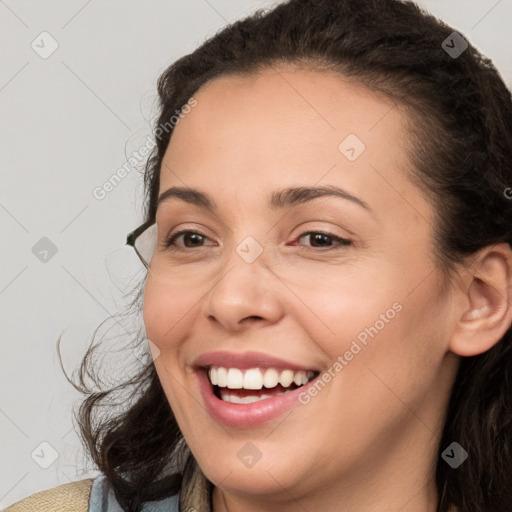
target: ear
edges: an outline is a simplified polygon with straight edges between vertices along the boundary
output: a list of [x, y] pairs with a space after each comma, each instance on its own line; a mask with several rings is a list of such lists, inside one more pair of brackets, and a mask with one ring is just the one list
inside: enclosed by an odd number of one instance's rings
[[461, 287], [458, 291], [462, 294], [461, 301], [457, 301], [462, 307], [456, 308], [458, 319], [450, 341], [449, 350], [461, 356], [472, 356], [480, 354], [491, 348], [502, 338], [511, 325], [512, 321], [512, 250], [506, 242], [486, 247], [480, 250], [471, 266], [461, 271]]

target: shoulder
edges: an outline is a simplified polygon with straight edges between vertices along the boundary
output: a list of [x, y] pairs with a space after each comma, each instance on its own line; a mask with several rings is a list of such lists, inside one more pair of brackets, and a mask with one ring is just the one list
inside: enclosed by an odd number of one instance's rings
[[[29, 496], [8, 507], [4, 512], [124, 512], [121, 507], [108, 480], [103, 473], [93, 479], [87, 479], [58, 486]], [[159, 501], [147, 502], [143, 507], [142, 512], [179, 512], [179, 493]]]
[[5, 512], [88, 512], [88, 507], [89, 497], [91, 490], [93, 479], [85, 479], [80, 481], [65, 484], [33, 494], [17, 502], [6, 509]]
[[[85, 509], [84, 512], [125, 512], [117, 500], [113, 489], [105, 475], [102, 474], [94, 480], [91, 490], [89, 502], [89, 510]], [[179, 493], [158, 501], [151, 501], [144, 503], [141, 512], [179, 512]]]

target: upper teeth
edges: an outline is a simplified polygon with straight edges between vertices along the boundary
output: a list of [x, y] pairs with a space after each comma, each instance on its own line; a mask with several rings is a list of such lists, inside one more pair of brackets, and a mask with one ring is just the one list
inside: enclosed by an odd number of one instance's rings
[[220, 387], [226, 387], [230, 389], [245, 389], [258, 390], [264, 388], [274, 388], [278, 383], [285, 387], [291, 386], [292, 382], [299, 386], [306, 384], [314, 375], [313, 371], [295, 371], [287, 369], [280, 372], [273, 368], [264, 369], [254, 368], [243, 370], [236, 368], [214, 367], [210, 367], [208, 374], [211, 383]]

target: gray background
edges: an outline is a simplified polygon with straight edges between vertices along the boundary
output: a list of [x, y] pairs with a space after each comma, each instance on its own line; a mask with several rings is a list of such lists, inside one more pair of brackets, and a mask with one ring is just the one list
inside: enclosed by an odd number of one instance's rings
[[[93, 190], [104, 183], [147, 138], [155, 111], [155, 84], [160, 73], [175, 59], [188, 52], [227, 23], [274, 2], [243, 0], [132, 1], [122, 0], [24, 1], [0, 0], [0, 160], [1, 164], [0, 213], [2, 231], [0, 289], [1, 340], [0, 433], [0, 510], [31, 493], [98, 474], [85, 457], [72, 423], [72, 411], [79, 403], [80, 396], [64, 378], [56, 353], [56, 338], [63, 333], [61, 349], [67, 374], [73, 374], [97, 326], [111, 314], [122, 311], [128, 300], [124, 296], [144, 273], [133, 251], [124, 245], [126, 234], [140, 223], [143, 191], [140, 173], [133, 169], [102, 201], [93, 197]], [[482, 51], [493, 59], [510, 88], [512, 81], [512, 0], [426, 0], [419, 2], [468, 37]], [[123, 319], [112, 332], [122, 340], [125, 329], [130, 331], [130, 321]], [[113, 352], [119, 370], [129, 369], [131, 353], [126, 360]], [[59, 44], [55, 52], [48, 56], [53, 44]]]

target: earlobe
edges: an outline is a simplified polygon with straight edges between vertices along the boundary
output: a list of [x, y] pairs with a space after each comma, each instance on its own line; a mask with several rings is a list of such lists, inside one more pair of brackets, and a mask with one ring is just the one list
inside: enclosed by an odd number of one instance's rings
[[464, 305], [458, 316], [457, 324], [450, 341], [450, 350], [461, 356], [472, 356], [480, 354], [488, 350], [498, 342], [510, 327], [512, 322], [512, 307], [511, 303], [512, 283], [512, 252], [509, 245], [505, 243], [501, 243], [482, 249], [469, 269], [462, 270], [466, 274], [462, 280], [467, 288], [460, 291], [465, 295], [460, 303]]

